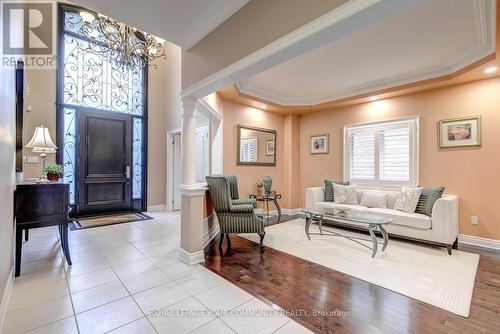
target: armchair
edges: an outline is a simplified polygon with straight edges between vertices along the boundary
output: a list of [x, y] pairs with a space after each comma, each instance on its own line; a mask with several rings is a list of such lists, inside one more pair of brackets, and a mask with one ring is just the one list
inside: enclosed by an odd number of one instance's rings
[[264, 228], [263, 209], [256, 209], [252, 203], [246, 204], [235, 204], [232, 199], [231, 192], [230, 177], [222, 176], [207, 176], [206, 179], [213, 206], [219, 222], [220, 228], [219, 250], [222, 255], [222, 246], [225, 235], [230, 248], [230, 244], [229, 233], [257, 233], [260, 237], [260, 245], [262, 249], [265, 233]]
[[234, 205], [245, 204], [249, 204], [253, 205], [254, 208], [257, 208], [257, 203], [256, 199], [240, 199], [239, 196], [237, 177], [234, 175], [228, 175], [230, 176], [226, 176], [230, 186], [230, 192], [232, 201]]

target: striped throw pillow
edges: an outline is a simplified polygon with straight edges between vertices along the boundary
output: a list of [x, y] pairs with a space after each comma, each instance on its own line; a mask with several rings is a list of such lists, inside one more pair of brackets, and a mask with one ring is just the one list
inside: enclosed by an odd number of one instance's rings
[[445, 188], [443, 186], [439, 186], [434, 188], [424, 187], [421, 194], [416, 208], [414, 213], [419, 213], [427, 215], [430, 217], [432, 214], [432, 210], [435, 203], [439, 198], [441, 198]]

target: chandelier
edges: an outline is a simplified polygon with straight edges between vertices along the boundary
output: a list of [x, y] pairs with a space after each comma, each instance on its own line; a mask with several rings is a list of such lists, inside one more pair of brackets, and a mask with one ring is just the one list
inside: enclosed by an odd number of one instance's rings
[[125, 67], [131, 69], [139, 69], [148, 66], [158, 67], [154, 62], [158, 58], [166, 59], [165, 40], [144, 32], [108, 17], [100, 14], [94, 15], [88, 12], [80, 12], [83, 22], [82, 33], [96, 44], [99, 48], [93, 48], [93, 52], [96, 52], [121, 67]]

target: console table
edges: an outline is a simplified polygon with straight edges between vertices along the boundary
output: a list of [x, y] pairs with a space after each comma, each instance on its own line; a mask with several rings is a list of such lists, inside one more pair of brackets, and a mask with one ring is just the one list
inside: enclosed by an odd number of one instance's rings
[[68, 239], [69, 192], [69, 184], [61, 182], [39, 183], [27, 182], [17, 184], [15, 195], [16, 242], [15, 259], [15, 277], [19, 276], [21, 271], [22, 239], [22, 234], [24, 229], [27, 239], [29, 229], [52, 226], [59, 226], [59, 231], [62, 250], [68, 264], [72, 264], [69, 250]]
[[266, 194], [262, 195], [256, 194], [250, 194], [249, 197], [255, 199], [259, 202], [263, 202], [263, 206], [266, 212], [265, 216], [268, 220], [270, 216], [269, 213], [269, 203], [270, 201], [274, 202], [278, 212], [278, 219], [277, 223], [279, 223], [281, 218], [281, 208], [280, 208], [278, 200], [282, 198], [282, 194]]

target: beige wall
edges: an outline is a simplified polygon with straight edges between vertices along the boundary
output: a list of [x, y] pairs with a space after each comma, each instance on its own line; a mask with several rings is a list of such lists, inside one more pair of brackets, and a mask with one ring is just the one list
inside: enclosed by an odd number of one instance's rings
[[182, 83], [183, 90], [188, 87], [208, 76], [230, 65], [290, 32], [347, 2], [347, 0], [252, 0], [246, 5], [190, 49], [183, 52], [182, 61], [183, 72]]
[[[0, 151], [0, 171], [2, 176], [0, 178], [0, 249], [0, 299], [1, 301], [4, 297], [12, 266], [13, 232], [13, 197], [15, 186], [15, 73], [13, 68], [6, 68], [0, 65]], [[1, 326], [2, 319], [0, 319]]]
[[[446, 187], [445, 192], [458, 195], [460, 199], [460, 233], [487, 238], [500, 239], [500, 212], [496, 207], [500, 198], [498, 191], [500, 187], [500, 111], [500, 77], [463, 85], [347, 107], [304, 115], [300, 118], [300, 187], [301, 205], [304, 203], [305, 188], [322, 185], [324, 179], [341, 179], [343, 174], [342, 158], [343, 126], [347, 124], [383, 120], [416, 115], [420, 115], [420, 184], [424, 186], [435, 186], [442, 185]], [[442, 119], [470, 115], [482, 115], [482, 147], [438, 149], [437, 122]], [[330, 153], [326, 155], [309, 155], [309, 135], [330, 133]], [[479, 225], [470, 225], [471, 214], [479, 217]]]
[[288, 204], [288, 208], [301, 208], [300, 195], [300, 182], [296, 182], [300, 179], [300, 116], [296, 115], [286, 115], [284, 119], [284, 141], [283, 145], [284, 151], [284, 170], [285, 186], [283, 194], [287, 204]]
[[[224, 151], [223, 166], [224, 174], [235, 174], [238, 178], [238, 182], [240, 197], [247, 198], [248, 194], [256, 192], [255, 184], [263, 179], [264, 176], [271, 176], [273, 180], [273, 190], [283, 193], [285, 190], [285, 181], [283, 172], [284, 168], [284, 115], [273, 113], [237, 104], [223, 100], [224, 119], [223, 121]], [[237, 125], [239, 124], [270, 129], [277, 131], [276, 142], [276, 166], [239, 166], [236, 164], [237, 158]], [[287, 207], [286, 198], [283, 198], [281, 207]]]
[[[168, 60], [158, 60], [158, 69], [150, 68], [148, 79], [148, 115], [149, 119], [148, 138], [148, 205], [164, 205], [166, 201], [166, 153], [167, 131], [181, 126], [181, 109], [179, 95], [181, 83], [181, 59], [180, 48], [171, 44], [167, 45]], [[32, 106], [32, 112], [25, 112], [24, 137], [25, 145], [30, 139], [36, 126], [42, 124], [48, 127], [53, 140], [56, 141], [56, 70], [33, 70], [26, 70], [29, 93], [25, 100], [25, 106]], [[24, 164], [25, 177], [38, 177], [40, 170], [39, 164]], [[49, 155], [48, 163], [55, 163], [55, 155]], [[24, 148], [24, 155], [33, 155], [30, 150]]]

